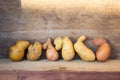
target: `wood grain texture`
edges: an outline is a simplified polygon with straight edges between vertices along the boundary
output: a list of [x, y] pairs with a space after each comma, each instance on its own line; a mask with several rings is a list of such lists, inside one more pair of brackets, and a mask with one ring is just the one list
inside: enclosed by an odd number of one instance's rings
[[[48, 80], [48, 79], [51, 80], [69, 80], [67, 79], [72, 80], [97, 80], [95, 79], [100, 80], [107, 80], [105, 79], [109, 80], [107, 79], [112, 80], [119, 80], [120, 78], [120, 72], [81, 72], [69, 71], [71, 72], [67, 71], [68, 72], [62, 71], [20, 71], [6, 70], [0, 70], [0, 75], [13, 74], [13, 72], [17, 74], [17, 79], [14, 80]], [[5, 77], [3, 77], [7, 79], [3, 79], [0, 77], [1, 80], [9, 80], [9, 78]], [[15, 79], [11, 79], [13, 80]]]
[[26, 72], [28, 71], [24, 71], [22, 72], [21, 70], [20, 74], [21, 72], [20, 77], [21, 75], [20, 79], [25, 80], [33, 80], [33, 79], [37, 80], [41, 79], [46, 80], [50, 79], [48, 80], [54, 80], [52, 79], [57, 80], [69, 80], [67, 79], [72, 80], [97, 80], [95, 79], [100, 80], [107, 80], [105, 79], [114, 80], [119, 80], [120, 79], [120, 75], [119, 77], [120, 73], [118, 72], [73, 72], [75, 71], [71, 72], [67, 72], [61, 71], [63, 72], [55, 71], [50, 71], [38, 72], [40, 71], [36, 72], [34, 71], [30, 71]]
[[[11, 46], [18, 40], [27, 40], [31, 42], [32, 43], [36, 41], [38, 41], [43, 43], [48, 39], [46, 38], [51, 37], [52, 39], [56, 39], [54, 38], [60, 36], [64, 36], [66, 35], [70, 37], [72, 40], [74, 44], [76, 40], [80, 35], [82, 35], [83, 34], [87, 36], [87, 40], [85, 42], [86, 45], [94, 51], [96, 51], [97, 48], [93, 45], [93, 40], [98, 37], [102, 37], [106, 38], [108, 42], [111, 46], [112, 50], [111, 59], [120, 59], [120, 48], [119, 50], [120, 44], [119, 46], [120, 41], [119, 39], [120, 31], [118, 30], [98, 30], [100, 31], [92, 30], [53, 30], [55, 31], [51, 30], [37, 30], [33, 31], [21, 31], [5, 32], [0, 32], [0, 45], [1, 43], [0, 48], [0, 58], [8, 58], [8, 51], [10, 47]], [[44, 55], [44, 52], [43, 53]]]
[[51, 61], [44, 59], [36, 61], [30, 61], [26, 60], [19, 62], [15, 62], [11, 61], [8, 59], [0, 59], [0, 65], [1, 63], [0, 70], [13, 70], [18, 71], [16, 70], [21, 71], [21, 70], [25, 71], [23, 70], [28, 71], [70, 71], [83, 72], [81, 71], [85, 72], [83, 71], [92, 72], [120, 72], [120, 60], [109, 60], [106, 62], [97, 62], [99, 61], [91, 62], [87, 62], [77, 59], [79, 60], [75, 60], [67, 62], [63, 60], [55, 61]]
[[80, 34], [85, 34], [88, 38], [88, 40], [84, 43], [94, 51], [96, 51], [96, 47], [92, 45], [92, 40], [95, 38], [99, 37], [103, 37], [107, 39], [111, 46], [112, 50], [111, 60], [112, 59], [120, 59], [120, 48], [119, 50], [120, 44], [119, 36], [120, 34], [120, 2], [119, 0], [113, 1], [115, 0], [94, 0], [90, 1], [86, 0], [74, 0], [76, 1], [70, 0], [20, 0], [10, 0], [12, 1], [6, 0], [0, 0], [0, 50], [0, 58], [8, 58], [8, 53], [9, 47], [15, 43], [16, 41], [20, 39], [29, 40], [31, 43], [35, 41], [39, 41], [43, 43], [48, 37], [52, 37], [53, 39], [58, 36], [62, 36], [67, 35], [71, 37], [74, 43], [78, 36], [82, 35]]
[[25, 60], [20, 62], [13, 62], [7, 59], [0, 59], [0, 80], [11, 80], [9, 79], [16, 80], [69, 80], [67, 79], [72, 80], [105, 80], [107, 79], [112, 80], [119, 80], [120, 78], [120, 67], [119, 69], [120, 64], [120, 60], [110, 60], [106, 62], [85, 62], [80, 60], [76, 60], [68, 62], [62, 60], [56, 61], [43, 60], [35, 61], [29, 61]]
[[17, 78], [17, 74], [13, 71], [6, 71], [8, 72], [4, 71], [0, 71], [0, 80], [19, 80]]
[[[93, 1], [85, 0], [32, 0], [0, 0], [0, 76], [0, 80], [120, 80], [120, 59], [120, 48], [119, 50], [120, 44], [120, 39], [119, 41], [120, 33], [120, 2], [119, 0], [113, 1], [115, 0], [91, 0]], [[56, 62], [49, 61], [45, 59], [45, 53], [44, 51], [42, 57], [43, 58], [38, 61], [34, 62], [35, 61], [29, 61], [25, 60], [21, 62], [13, 62], [7, 59], [1, 59], [2, 58], [8, 58], [8, 54], [9, 48], [12, 45], [18, 40], [22, 39], [23, 40], [29, 40], [32, 44], [34, 41], [38, 41], [43, 43], [49, 37], [50, 37], [55, 40], [55, 37], [68, 35], [72, 40], [74, 42], [76, 41], [77, 37], [78, 37], [83, 34], [85, 34], [88, 38], [85, 43], [86, 45], [94, 51], [96, 51], [97, 48], [92, 44], [93, 39], [97, 38], [98, 37], [103, 37], [107, 39], [111, 46], [112, 50], [111, 59], [104, 63], [96, 62], [98, 61], [92, 62], [82, 62], [76, 54], [75, 60], [68, 62], [66, 62], [62, 60], [60, 60]]]
[[76, 1], [68, 0], [58, 0], [60, 1], [52, 0], [29, 0], [15, 0], [9, 1], [5, 0], [1, 0], [0, 3], [0, 18], [1, 22], [0, 24], [1, 28], [0, 31], [17, 31], [41, 30], [54, 30], [58, 29], [62, 30], [71, 29], [82, 29], [106, 30], [120, 30], [120, 7], [120, 2], [119, 0], [113, 1], [115, 0], [95, 0], [91, 1], [85, 0], [74, 0]]

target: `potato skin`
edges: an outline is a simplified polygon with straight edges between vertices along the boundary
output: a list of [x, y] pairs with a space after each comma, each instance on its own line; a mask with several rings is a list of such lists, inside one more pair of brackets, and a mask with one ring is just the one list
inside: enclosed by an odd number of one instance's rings
[[24, 57], [26, 48], [29, 46], [29, 42], [27, 41], [19, 40], [21, 41], [17, 41], [15, 45], [11, 46], [9, 52], [9, 59], [13, 61], [21, 61], [23, 58]]
[[9, 59], [11, 59], [13, 61], [21, 61], [23, 59], [24, 55], [24, 50], [20, 48], [19, 48], [16, 46], [12, 46], [10, 49], [9, 55]]
[[69, 37], [67, 36], [62, 37], [64, 38], [60, 37], [57, 37], [54, 41], [54, 43], [56, 50], [61, 50], [62, 48], [62, 57], [65, 61], [69, 61], [73, 59], [75, 55], [73, 44]]
[[75, 50], [81, 58], [82, 60], [87, 61], [94, 61], [95, 60], [95, 56], [94, 52], [87, 47], [86, 48], [85, 44], [82, 42], [87, 38], [83, 35], [79, 37], [77, 41], [74, 45], [74, 48]]
[[65, 36], [63, 39], [63, 43], [62, 52], [62, 56], [65, 61], [69, 61], [73, 59], [75, 55], [73, 44], [69, 37]]
[[42, 53], [42, 44], [38, 42], [35, 42], [33, 45], [31, 44], [28, 49], [27, 59], [32, 61], [37, 60], [39, 59]]
[[93, 43], [95, 46], [99, 46], [103, 44], [104, 43], [106, 43], [106, 40], [103, 38], [99, 38], [95, 39]]
[[47, 52], [46, 50], [46, 55], [47, 59], [54, 61], [58, 60], [59, 58], [58, 52], [56, 50], [53, 45], [49, 44], [48, 47]]
[[27, 41], [20, 40], [16, 42], [16, 46], [18, 46], [20, 48], [24, 49], [29, 48], [27, 47], [31, 44]]
[[47, 59], [52, 60], [50, 61], [55, 61], [59, 59], [59, 55], [57, 51], [52, 44], [51, 38], [46, 39], [48, 40], [43, 44], [43, 49], [48, 49], [46, 51], [46, 55]]
[[56, 51], [57, 50], [63, 49], [62, 48], [63, 44], [62, 37], [57, 37], [56, 39], [55, 37], [54, 43]]
[[103, 43], [98, 49], [96, 53], [97, 60], [103, 62], [107, 61], [110, 56], [110, 45], [107, 43]]

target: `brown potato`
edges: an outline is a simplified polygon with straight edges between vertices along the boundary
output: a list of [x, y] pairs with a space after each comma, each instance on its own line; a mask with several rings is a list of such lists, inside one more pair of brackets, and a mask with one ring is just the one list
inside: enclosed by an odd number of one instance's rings
[[27, 59], [30, 60], [38, 60], [40, 58], [42, 51], [42, 47], [41, 43], [37, 42], [36, 41], [33, 45], [31, 44], [28, 49]]

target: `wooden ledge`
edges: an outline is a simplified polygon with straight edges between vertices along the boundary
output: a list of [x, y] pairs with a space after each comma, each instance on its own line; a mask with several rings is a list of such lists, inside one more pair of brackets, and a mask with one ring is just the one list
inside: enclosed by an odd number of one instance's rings
[[11, 61], [8, 59], [0, 59], [0, 69], [1, 71], [6, 70], [13, 70], [18, 71], [16, 70], [21, 71], [21, 70], [24, 71], [70, 71], [81, 72], [85, 72], [83, 71], [92, 72], [90, 71], [95, 72], [120, 72], [120, 60], [109, 60], [106, 62], [97, 62], [99, 61], [91, 62], [87, 62], [80, 60], [75, 60], [67, 62], [63, 60], [55, 61], [50, 61], [46, 59], [37, 61], [32, 61], [24, 60], [20, 62], [15, 62]]

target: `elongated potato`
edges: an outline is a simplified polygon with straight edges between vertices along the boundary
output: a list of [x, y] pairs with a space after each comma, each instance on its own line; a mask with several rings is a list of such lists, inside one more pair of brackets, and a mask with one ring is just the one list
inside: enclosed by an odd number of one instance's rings
[[15, 45], [11, 46], [9, 52], [9, 59], [13, 61], [21, 61], [23, 58], [25, 54], [25, 50], [26, 50], [30, 43], [27, 41], [19, 40], [21, 41], [17, 41]]
[[30, 60], [35, 61], [33, 60], [38, 60], [40, 57], [42, 53], [42, 47], [41, 43], [37, 42], [36, 41], [33, 45], [31, 44], [28, 49], [27, 59]]
[[52, 44], [51, 38], [47, 38], [49, 39], [43, 44], [43, 49], [48, 49], [46, 51], [46, 55], [47, 59], [54, 61], [58, 60], [59, 59], [59, 55], [57, 51]]
[[62, 56], [65, 61], [69, 61], [73, 59], [75, 55], [73, 44], [69, 37], [65, 36], [63, 39], [62, 53]]
[[74, 48], [73, 49], [73, 44], [69, 37], [65, 36], [64, 38], [61, 37], [57, 37], [54, 41], [54, 43], [56, 50], [61, 50], [62, 48], [62, 57], [65, 61], [69, 61], [73, 59], [75, 55]]
[[74, 48], [75, 50], [81, 58], [82, 60], [87, 61], [94, 61], [95, 60], [95, 56], [94, 52], [87, 47], [85, 45], [83, 42], [86, 38], [87, 37], [83, 35], [79, 37], [77, 41], [74, 45]]

